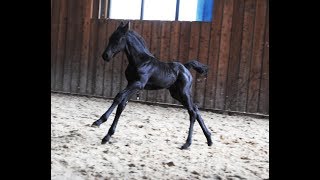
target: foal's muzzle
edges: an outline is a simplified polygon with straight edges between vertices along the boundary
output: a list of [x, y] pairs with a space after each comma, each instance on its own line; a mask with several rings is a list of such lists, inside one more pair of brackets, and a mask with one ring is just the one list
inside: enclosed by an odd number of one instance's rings
[[102, 55], [102, 57], [105, 61], [109, 62], [110, 61], [112, 57], [112, 53], [108, 52], [104, 52]]

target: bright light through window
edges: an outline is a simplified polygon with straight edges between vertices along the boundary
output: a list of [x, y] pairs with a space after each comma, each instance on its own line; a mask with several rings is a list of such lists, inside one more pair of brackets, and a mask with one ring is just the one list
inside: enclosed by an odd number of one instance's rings
[[112, 0], [110, 6], [110, 18], [113, 19], [140, 19], [141, 4], [141, 0]]
[[143, 19], [146, 20], [175, 20], [176, 1], [174, 0], [145, 0], [144, 3], [144, 8]]
[[[141, 20], [156, 20], [173, 21], [177, 19], [179, 21], [211, 21], [212, 16], [213, 0], [179, 0], [179, 7], [177, 7], [177, 0], [110, 0], [109, 14], [108, 18], [115, 19], [134, 19], [134, 20], [142, 18]], [[176, 10], [178, 10], [178, 14], [177, 16]], [[143, 12], [140, 11], [143, 10]]]
[[178, 21], [195, 21], [196, 19], [197, 8], [197, 4], [198, 0], [180, 0], [179, 17]]

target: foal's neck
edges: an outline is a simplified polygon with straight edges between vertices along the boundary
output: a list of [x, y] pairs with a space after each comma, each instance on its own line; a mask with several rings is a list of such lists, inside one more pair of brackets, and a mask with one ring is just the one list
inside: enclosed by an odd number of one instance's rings
[[149, 52], [149, 51], [146, 46], [144, 40], [136, 33], [132, 31], [130, 31], [127, 33], [126, 40], [126, 46], [125, 51], [129, 64], [137, 66], [144, 63], [144, 62], [149, 61], [156, 58]]

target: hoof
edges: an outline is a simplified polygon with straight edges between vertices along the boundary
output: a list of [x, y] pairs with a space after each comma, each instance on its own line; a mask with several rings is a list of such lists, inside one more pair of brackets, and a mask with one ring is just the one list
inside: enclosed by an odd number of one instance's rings
[[212, 146], [213, 143], [210, 141], [209, 143], [208, 141], [208, 146]]
[[101, 123], [97, 122], [96, 120], [91, 126], [92, 127], [99, 127]]
[[108, 136], [108, 135], [102, 139], [101, 144], [106, 144], [109, 140], [111, 136]]
[[179, 149], [183, 150], [188, 149], [191, 144], [190, 143], [186, 143]]
[[99, 128], [99, 125], [98, 125], [94, 123], [90, 126], [92, 127]]
[[107, 142], [107, 141], [103, 139], [101, 142], [101, 144], [106, 144]]

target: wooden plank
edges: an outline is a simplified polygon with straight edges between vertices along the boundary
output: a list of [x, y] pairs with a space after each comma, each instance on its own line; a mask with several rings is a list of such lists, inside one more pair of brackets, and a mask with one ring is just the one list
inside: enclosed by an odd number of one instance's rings
[[238, 84], [238, 88], [236, 104], [236, 111], [245, 112], [246, 110], [247, 99], [248, 85], [249, 79], [252, 77], [249, 77], [250, 65], [251, 57], [252, 53], [253, 37], [254, 24], [256, 0], [246, 0], [245, 3], [245, 7], [242, 37], [241, 48], [241, 52], [239, 70]]
[[[199, 44], [198, 59], [200, 63], [207, 65], [209, 48], [210, 38], [211, 23], [202, 22], [201, 24], [201, 28]], [[198, 73], [196, 73], [196, 75], [194, 79], [195, 83], [195, 101], [199, 107], [199, 108], [203, 108], [204, 106], [205, 95], [206, 81], [206, 77], [201, 75]]]
[[[161, 34], [161, 25], [160, 21], [152, 21], [151, 39], [151, 45], [150, 49], [151, 53], [153, 53], [156, 58], [159, 58], [160, 56], [160, 47], [159, 49]], [[153, 90], [149, 90], [147, 94], [147, 101], [151, 101], [155, 102], [157, 101], [156, 96], [157, 98], [157, 91]]]
[[189, 48], [190, 36], [191, 26], [191, 22], [189, 22], [183, 21], [185, 22], [181, 22], [180, 29], [180, 33], [179, 56], [178, 55], [180, 63], [184, 63], [188, 61]]
[[224, 2], [223, 0], [215, 0], [214, 3], [213, 20], [211, 24], [211, 30], [209, 54], [208, 61], [209, 71], [208, 71], [206, 87], [204, 107], [207, 108], [214, 109], [214, 103], [216, 87], [217, 73], [218, 61], [220, 49], [220, 40], [223, 14]]
[[[182, 22], [174, 21], [172, 23], [171, 21], [171, 26], [170, 41], [169, 56], [169, 60], [172, 61], [176, 61], [178, 60], [179, 50], [180, 32], [180, 23]], [[168, 103], [177, 104], [181, 104], [170, 96], [172, 95], [166, 97], [166, 102]]]
[[[121, 77], [122, 75], [121, 68], [122, 52], [121, 52], [114, 56], [113, 60], [112, 58], [113, 67], [113, 71], [112, 72], [113, 76], [112, 76], [113, 78], [112, 83], [113, 81], [112, 88], [112, 97], [114, 97], [122, 90], [121, 87]], [[118, 27], [119, 26], [121, 21], [117, 20], [116, 23], [116, 27]], [[117, 29], [115, 29], [111, 32], [113, 32]]]
[[96, 72], [95, 73], [95, 78], [94, 95], [102, 96], [103, 94], [103, 90], [104, 84], [103, 86], [104, 80], [104, 65], [105, 63], [101, 56], [105, 48], [105, 39], [106, 31], [105, 20], [102, 19], [98, 21], [98, 32], [96, 52], [94, 56], [96, 65], [95, 68]]
[[66, 50], [64, 62], [63, 84], [63, 91], [66, 92], [70, 92], [71, 90], [71, 80], [72, 66], [71, 61], [72, 63], [72, 49], [74, 48], [75, 42], [74, 44], [75, 34], [75, 26], [74, 22], [76, 17], [75, 15], [76, 9], [76, 1], [68, 1], [68, 13], [67, 29], [66, 40], [66, 44], [65, 48]]
[[226, 94], [226, 105], [225, 109], [228, 110], [236, 110], [236, 97], [238, 89], [238, 79], [239, 69], [240, 55], [242, 36], [243, 21], [244, 15], [244, 0], [236, 0], [234, 3], [234, 9], [232, 26], [231, 39], [230, 55], [229, 60], [227, 83]]
[[262, 67], [262, 71], [260, 89], [259, 104], [258, 111], [259, 113], [268, 114], [269, 114], [269, 1], [267, 1], [266, 23], [265, 34], [263, 58]]
[[63, 83], [63, 74], [64, 66], [63, 68], [64, 62], [65, 52], [65, 48], [67, 25], [67, 1], [60, 1], [63, 2], [59, 5], [61, 6], [59, 16], [59, 24], [58, 28], [59, 28], [58, 32], [57, 45], [56, 59], [55, 66], [55, 85], [54, 89], [58, 91], [62, 91]]
[[82, 10], [84, 5], [82, 0], [78, 1], [77, 1], [74, 14], [75, 17], [73, 22], [74, 24], [74, 37], [76, 37], [72, 40], [74, 44], [73, 48], [71, 50], [72, 55], [71, 60], [71, 68], [72, 66], [71, 75], [71, 84], [70, 91], [74, 93], [78, 93], [80, 88], [79, 83], [80, 85], [80, 64], [81, 64], [80, 60], [82, 41], [82, 31], [81, 33], [82, 25], [82, 20], [83, 12]]
[[247, 108], [247, 112], [255, 113], [258, 111], [259, 97], [259, 93], [261, 74], [262, 61], [263, 57], [265, 28], [266, 12], [267, 3], [266, 0], [258, 0], [256, 6], [256, 10], [254, 27], [253, 48], [252, 53], [252, 57], [250, 71], [250, 77], [252, 77], [249, 82], [248, 97]]
[[[151, 46], [151, 42], [152, 26], [152, 21], [143, 21], [142, 34], [141, 34], [145, 41], [147, 46], [151, 53], [153, 53], [150, 48]], [[140, 91], [140, 96], [139, 94], [140, 101], [147, 101], [148, 93], [148, 91], [146, 90], [142, 90], [144, 91]]]
[[167, 21], [165, 21], [160, 24], [162, 24], [161, 29], [161, 35], [160, 52], [160, 60], [165, 62], [169, 62], [169, 57], [170, 39], [170, 35], [171, 23]]
[[87, 84], [86, 89], [87, 89], [86, 93], [89, 94], [93, 94], [93, 89], [95, 86], [95, 68], [96, 64], [95, 62], [96, 46], [98, 30], [98, 20], [96, 19], [92, 19], [90, 24], [90, 31], [89, 50], [89, 60], [87, 78]]
[[86, 92], [87, 78], [88, 74], [89, 54], [90, 27], [91, 9], [92, 1], [90, 0], [89, 1], [85, 1], [86, 3], [83, 8], [84, 13], [83, 16], [82, 35], [82, 42], [80, 59], [81, 63], [80, 68], [80, 87], [79, 91], [81, 94], [85, 94]]
[[53, 4], [51, 0], [51, 2], [51, 42], [51, 89], [54, 89], [55, 85], [55, 72], [56, 64], [57, 50], [58, 40], [59, 24], [59, 20], [60, 2], [62, 1], [54, 1]]
[[[162, 22], [161, 23], [161, 35], [160, 48], [160, 55], [159, 57], [160, 61], [164, 62], [168, 62], [169, 61], [169, 57], [170, 39], [170, 31], [171, 25], [169, 21], [164, 21]], [[169, 96], [170, 96], [169, 91], [166, 89], [161, 89], [163, 90], [159, 90], [157, 94], [157, 101], [160, 102], [166, 102], [166, 97]]]
[[[103, 96], [105, 97], [109, 97], [113, 98], [115, 96], [112, 96], [113, 78], [113, 61], [109, 62], [104, 64], [104, 81]], [[116, 28], [117, 22], [116, 20], [112, 20], [108, 19], [106, 22], [107, 30], [105, 40], [105, 48], [107, 47], [107, 43], [109, 43], [109, 38], [113, 32], [114, 32]]]
[[84, 17], [86, 20], [90, 20], [93, 16], [93, 5], [95, 0], [83, 0], [86, 2], [85, 9], [85, 13]]
[[226, 91], [227, 73], [229, 57], [230, 47], [231, 30], [232, 24], [233, 7], [234, 1], [232, 0], [226, 0], [224, 6], [224, 11], [222, 25], [221, 34], [221, 38], [219, 59], [217, 76], [216, 89], [215, 109], [219, 109], [224, 110], [225, 106], [225, 95]]
[[[184, 52], [188, 53], [188, 58], [183, 62], [186, 62], [190, 60], [198, 60], [199, 49], [200, 31], [200, 22], [192, 22], [190, 25], [190, 40], [188, 50], [184, 51]], [[194, 102], [197, 104], [199, 103], [195, 96], [196, 82], [196, 71], [192, 69], [190, 69], [191, 74], [193, 79], [192, 84], [191, 94]]]
[[92, 18], [94, 19], [98, 19], [99, 15], [99, 0], [91, 0], [93, 1], [92, 8]]

